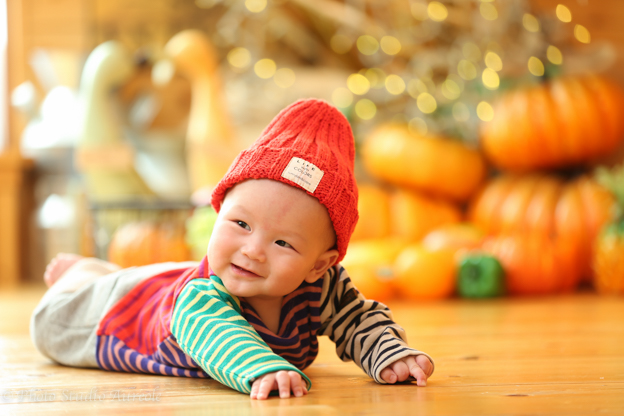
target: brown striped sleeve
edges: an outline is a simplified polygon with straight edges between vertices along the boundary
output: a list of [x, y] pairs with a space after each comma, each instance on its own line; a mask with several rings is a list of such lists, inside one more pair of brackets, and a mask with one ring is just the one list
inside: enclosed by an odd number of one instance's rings
[[339, 265], [330, 268], [324, 278], [320, 309], [321, 321], [320, 335], [327, 335], [336, 345], [336, 351], [339, 357], [344, 361], [352, 360], [378, 383], [385, 384], [380, 375], [381, 371], [391, 363], [407, 356], [425, 355], [434, 363], [429, 355], [408, 346], [405, 331], [392, 320], [392, 313], [384, 304], [364, 298], [360, 292], [356, 289], [344, 268]]

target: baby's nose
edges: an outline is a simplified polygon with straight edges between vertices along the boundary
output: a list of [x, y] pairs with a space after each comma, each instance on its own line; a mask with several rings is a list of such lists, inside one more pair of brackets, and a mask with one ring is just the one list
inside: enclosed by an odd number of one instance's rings
[[262, 243], [254, 239], [250, 239], [241, 249], [242, 254], [243, 254], [250, 259], [260, 262], [266, 262], [266, 254]]

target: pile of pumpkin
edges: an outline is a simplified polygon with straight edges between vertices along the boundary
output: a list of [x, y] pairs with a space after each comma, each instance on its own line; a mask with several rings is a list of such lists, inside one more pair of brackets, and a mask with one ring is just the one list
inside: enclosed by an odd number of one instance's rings
[[[590, 170], [618, 149], [624, 139], [624, 95], [619, 87], [599, 76], [561, 77], [544, 84], [506, 93], [494, 105], [495, 119], [480, 126], [480, 151], [448, 138], [416, 135], [402, 125], [381, 125], [365, 139], [361, 151], [362, 162], [375, 184], [361, 184], [359, 190], [360, 219], [343, 263], [357, 287], [367, 296], [382, 301], [397, 297], [407, 299], [439, 299], [458, 293], [465, 296], [482, 297], [504, 294], [521, 295], [546, 294], [572, 291], [583, 281], [591, 282], [602, 293], [624, 293], [624, 225], [604, 227], [616, 220], [613, 216], [615, 200], [611, 192], [598, 184]], [[572, 167], [582, 174], [561, 175]]]

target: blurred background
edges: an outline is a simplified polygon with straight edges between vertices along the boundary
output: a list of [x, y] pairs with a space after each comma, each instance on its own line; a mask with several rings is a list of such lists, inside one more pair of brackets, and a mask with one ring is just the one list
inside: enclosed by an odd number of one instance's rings
[[280, 110], [298, 98], [319, 97], [337, 106], [350, 120], [356, 141], [361, 218], [345, 263], [364, 294], [381, 300], [552, 294], [583, 289], [615, 294], [624, 291], [624, 243], [620, 209], [623, 197], [624, 83], [624, 3], [618, 0], [149, 0], [1, 0], [0, 5], [0, 126], [0, 285], [40, 282], [46, 264], [60, 251], [108, 259], [125, 267], [164, 261], [199, 260], [204, 255], [215, 215], [208, 204], [210, 191], [238, 152], [250, 144]]

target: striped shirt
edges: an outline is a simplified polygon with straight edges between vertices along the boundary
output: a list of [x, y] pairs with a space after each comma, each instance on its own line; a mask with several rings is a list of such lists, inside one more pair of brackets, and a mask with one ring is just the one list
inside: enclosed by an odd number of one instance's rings
[[212, 276], [205, 257], [196, 268], [174, 270], [149, 278], [138, 285], [116, 304], [101, 321], [98, 331], [97, 362], [102, 369], [192, 377], [210, 377], [239, 391], [248, 393], [252, 382], [261, 375], [282, 369], [298, 371], [310, 386], [309, 380], [301, 371], [313, 362], [318, 352], [318, 335], [327, 335], [335, 343], [338, 356], [345, 361], [352, 360], [379, 383], [385, 383], [380, 377], [381, 370], [391, 363], [406, 356], [425, 354], [407, 346], [404, 330], [392, 321], [391, 313], [385, 305], [363, 297], [353, 285], [345, 270], [339, 265], [330, 268], [323, 278], [311, 284], [305, 282], [283, 300], [277, 335], [269, 330], [249, 303], [229, 294], [218, 277]]

